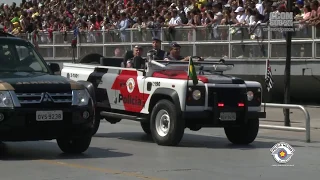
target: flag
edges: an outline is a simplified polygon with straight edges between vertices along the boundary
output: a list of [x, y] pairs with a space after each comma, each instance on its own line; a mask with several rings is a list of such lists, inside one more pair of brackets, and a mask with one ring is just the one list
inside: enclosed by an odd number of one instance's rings
[[267, 58], [266, 63], [266, 71], [265, 78], [266, 86], [269, 93], [270, 90], [273, 86], [274, 82], [272, 78], [272, 72], [269, 60]]
[[198, 83], [198, 78], [196, 73], [195, 66], [194, 66], [192, 58], [190, 57], [189, 61], [188, 72], [188, 77], [190, 77], [193, 81], [193, 85], [197, 85]]

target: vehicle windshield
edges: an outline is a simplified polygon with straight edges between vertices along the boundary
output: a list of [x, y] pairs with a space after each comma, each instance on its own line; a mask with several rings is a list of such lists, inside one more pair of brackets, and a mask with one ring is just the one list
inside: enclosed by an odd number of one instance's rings
[[1, 42], [0, 43], [0, 72], [39, 72], [48, 73], [48, 70], [44, 63], [37, 53], [35, 51], [32, 45], [28, 43], [24, 42], [14, 41], [3, 41]]

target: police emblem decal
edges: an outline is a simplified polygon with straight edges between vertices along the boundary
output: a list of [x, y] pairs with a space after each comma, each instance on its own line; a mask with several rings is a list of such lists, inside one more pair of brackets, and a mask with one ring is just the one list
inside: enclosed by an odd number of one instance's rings
[[126, 83], [127, 89], [129, 93], [132, 93], [134, 89], [135, 85], [135, 82], [133, 78], [129, 78]]
[[276, 144], [270, 149], [271, 153], [271, 154], [277, 163], [282, 164], [287, 164], [285, 163], [289, 162], [293, 155], [294, 151], [295, 151], [293, 147], [287, 143], [283, 142], [280, 142]]

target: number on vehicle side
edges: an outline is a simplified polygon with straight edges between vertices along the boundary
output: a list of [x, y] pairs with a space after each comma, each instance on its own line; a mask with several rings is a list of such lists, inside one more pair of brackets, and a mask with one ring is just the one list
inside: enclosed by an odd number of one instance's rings
[[160, 86], [160, 82], [153, 82], [153, 86]]

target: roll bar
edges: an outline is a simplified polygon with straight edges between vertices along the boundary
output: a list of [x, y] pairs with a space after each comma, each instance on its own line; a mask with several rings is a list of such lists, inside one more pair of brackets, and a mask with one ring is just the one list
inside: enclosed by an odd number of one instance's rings
[[[196, 65], [222, 65], [233, 66], [234, 68], [234, 64], [228, 63], [222, 63], [219, 61], [193, 61], [193, 64]], [[151, 61], [155, 61], [159, 63], [163, 63], [168, 65], [169, 64], [188, 64], [188, 61], [173, 61], [157, 60], [153, 60]]]
[[[193, 61], [193, 63], [196, 67], [196, 69], [198, 69], [202, 71], [221, 71], [219, 72], [230, 70], [234, 67], [234, 64], [227, 63], [226, 64], [224, 59], [220, 59], [219, 61]], [[172, 61], [158, 60], [154, 60], [157, 52], [157, 50], [151, 50], [147, 52], [147, 60], [148, 62], [161, 68], [167, 68], [169, 64], [170, 65], [175, 65], [173, 64], [180, 65], [178, 64], [186, 65], [190, 62], [186, 61]], [[193, 56], [190, 58], [197, 59], [202, 59], [201, 57], [197, 56]]]

